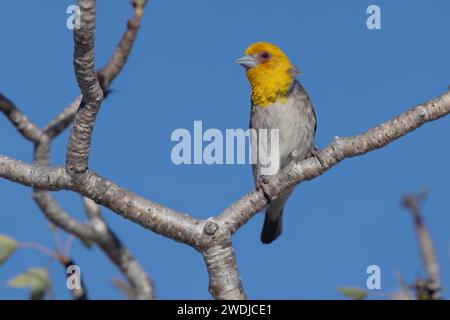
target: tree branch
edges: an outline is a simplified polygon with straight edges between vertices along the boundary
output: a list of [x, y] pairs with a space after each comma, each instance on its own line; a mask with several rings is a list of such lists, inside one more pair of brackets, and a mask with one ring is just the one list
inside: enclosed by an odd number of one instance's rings
[[[0, 177], [29, 186], [49, 190], [69, 189], [89, 198], [127, 219], [164, 236], [191, 246], [203, 254], [210, 277], [210, 290], [214, 297], [222, 299], [241, 298], [245, 297], [239, 277], [230, 238], [233, 233], [266, 205], [268, 201], [263, 190], [254, 190], [231, 205], [219, 216], [205, 220], [197, 220], [189, 216], [152, 202], [121, 188], [112, 182], [96, 175], [89, 170], [71, 180], [61, 167], [47, 168], [29, 165], [0, 155]], [[279, 173], [270, 178], [266, 191], [272, 199], [288, 188], [303, 181], [312, 179], [322, 174], [344, 159], [360, 155], [382, 147], [426, 123], [445, 116], [450, 113], [450, 93], [448, 92], [439, 97], [416, 107], [359, 135], [346, 138], [337, 138], [314, 157], [290, 165]]]
[[56, 191], [63, 190], [71, 190], [91, 199], [124, 217], [148, 229], [177, 241], [196, 246], [196, 236], [198, 232], [200, 221], [191, 217], [150, 201], [119, 187], [118, 185], [89, 171], [78, 176], [76, 182], [72, 180], [62, 167], [48, 167], [32, 165], [0, 155], [0, 177], [24, 185], [32, 187], [36, 189]]
[[26, 139], [33, 142], [38, 142], [42, 134], [41, 130], [24, 115], [21, 112], [12, 102], [0, 93], [0, 111], [4, 113], [9, 120], [17, 129], [22, 135]]
[[80, 17], [81, 23], [80, 28], [74, 28], [74, 66], [76, 78], [83, 97], [78, 111], [75, 117], [67, 148], [66, 161], [65, 168], [68, 173], [73, 174], [83, 173], [87, 170], [90, 145], [96, 116], [99, 110], [103, 97], [103, 92], [100, 86], [95, 68], [94, 59], [94, 39], [96, 23], [96, 0], [78, 0], [77, 3], [80, 9]]
[[[84, 200], [86, 210], [90, 218], [90, 224], [84, 224], [71, 217], [54, 199], [50, 192], [40, 189], [33, 189], [33, 197], [41, 210], [52, 223], [66, 231], [82, 239], [96, 242], [110, 259], [124, 274], [129, 282], [136, 298], [141, 299], [154, 299], [153, 284], [145, 271], [107, 225], [101, 216], [99, 208], [95, 203], [88, 199]], [[82, 99], [81, 95], [66, 109], [46, 126], [42, 131], [33, 124], [4, 96], [0, 95], [0, 110], [3, 111], [24, 136], [35, 143], [34, 157], [33, 164], [40, 168], [48, 167], [50, 163], [50, 146], [51, 140], [65, 129], [72, 121]], [[105, 67], [98, 74], [102, 81], [103, 90], [106, 90], [124, 66], [137, 34], [146, 1], [132, 1], [134, 9], [134, 17], [128, 22], [126, 30], [112, 57]], [[63, 172], [56, 172], [56, 180], [68, 178]], [[52, 181], [44, 173], [44, 178]], [[18, 167], [10, 170], [22, 169]], [[50, 190], [61, 190], [51, 188]]]
[[413, 220], [417, 237], [422, 260], [423, 264], [428, 276], [427, 290], [431, 299], [439, 299], [441, 288], [439, 276], [439, 263], [438, 263], [434, 247], [431, 237], [424, 223], [420, 208], [420, 204], [424, 199], [426, 195], [425, 193], [414, 195], [408, 195], [403, 198], [403, 204], [407, 210], [411, 213]]
[[237, 264], [235, 254], [231, 241], [228, 237], [214, 245], [209, 246], [202, 252], [209, 276], [209, 291], [214, 298], [224, 300], [239, 300], [246, 299], [246, 295], [242, 286], [239, 274], [237, 268]]
[[1, 177], [14, 182], [31, 187], [44, 190], [55, 191], [63, 190], [70, 185], [70, 176], [67, 175], [63, 167], [46, 167], [31, 165], [21, 161], [12, 159], [2, 155], [0, 155], [0, 177]]
[[91, 224], [95, 229], [97, 234], [94, 240], [107, 255], [114, 264], [118, 267], [128, 280], [136, 298], [139, 299], [155, 299], [152, 282], [146, 272], [134, 258], [132, 254], [122, 243], [112, 230], [108, 227], [101, 214], [100, 208], [95, 202], [85, 197], [83, 198], [85, 209], [90, 219]]
[[[84, 198], [85, 209], [90, 219], [90, 224], [84, 224], [71, 217], [54, 199], [50, 192], [42, 190], [34, 189], [33, 193], [33, 197], [41, 210], [47, 218], [51, 222], [62, 229], [86, 241], [94, 241], [126, 277], [134, 291], [135, 295], [138, 299], [154, 299], [153, 285], [148, 275], [128, 250], [106, 224], [101, 215], [99, 207], [92, 200]], [[49, 166], [49, 140], [43, 140], [35, 146], [34, 162], [41, 166]]]
[[131, 0], [134, 8], [134, 17], [127, 22], [127, 27], [112, 56], [108, 62], [98, 73], [100, 83], [105, 92], [107, 91], [111, 83], [121, 71], [126, 63], [136, 38], [138, 31], [139, 30], [144, 8], [147, 2], [148, 1], [142, 1]]
[[52, 120], [43, 128], [43, 132], [51, 139], [57, 136], [61, 133], [71, 124], [78, 109], [80, 105], [82, 99], [82, 95], [80, 95], [68, 106], [59, 114]]
[[[152, 202], [128, 191], [88, 170], [89, 151], [95, 119], [103, 98], [102, 86], [109, 86], [110, 81], [121, 69], [126, 60], [139, 24], [128, 23], [128, 31], [121, 40], [123, 46], [119, 46], [107, 66], [97, 75], [94, 65], [94, 38], [96, 13], [95, 0], [77, 0], [81, 11], [81, 28], [74, 31], [74, 67], [77, 80], [83, 96], [75, 118], [67, 149], [65, 167], [49, 167], [39, 161], [32, 165], [0, 155], [0, 177], [44, 191], [55, 190], [71, 190], [93, 200], [125, 218], [166, 237], [189, 245], [202, 253], [209, 273], [211, 294], [217, 299], [235, 299], [246, 298], [238, 273], [231, 237], [247, 221], [285, 190], [303, 181], [312, 179], [322, 174], [345, 158], [357, 156], [382, 147], [400, 137], [428, 122], [447, 115], [450, 111], [450, 93], [446, 93], [436, 99], [414, 108], [362, 134], [347, 138], [337, 138], [315, 156], [300, 162], [292, 163], [279, 173], [271, 177], [263, 190], [254, 190], [231, 205], [218, 216], [203, 221]], [[110, 259], [117, 263], [125, 274], [137, 272], [142, 276], [140, 269], [129, 265], [132, 260], [113, 233], [107, 232], [107, 238], [103, 237], [99, 244], [107, 254], [111, 251]], [[71, 107], [45, 129], [49, 137], [53, 137], [67, 126], [75, 107]], [[95, 233], [105, 232], [106, 226], [95, 222], [101, 214], [93, 211], [88, 213]], [[145, 1], [134, 0], [136, 18], [140, 19]], [[45, 145], [42, 149], [36, 148], [36, 154], [45, 154], [50, 147]], [[58, 221], [69, 229], [74, 229], [73, 224]], [[55, 209], [61, 219], [61, 210]], [[44, 138], [42, 144], [48, 143]], [[87, 205], [87, 210], [93, 209]]]
[[292, 163], [276, 175], [270, 177], [265, 190], [255, 190], [245, 195], [226, 209], [218, 218], [226, 223], [231, 233], [235, 232], [255, 214], [264, 208], [268, 202], [267, 196], [272, 199], [285, 190], [304, 181], [313, 179], [327, 171], [344, 159], [358, 156], [383, 147], [428, 122], [436, 120], [450, 114], [450, 91], [436, 98], [413, 108], [388, 121], [381, 124], [361, 134], [351, 137], [335, 138], [333, 142], [319, 152], [316, 157], [311, 157], [300, 162]]
[[[132, 19], [128, 20], [126, 29], [115, 49], [113, 54], [108, 62], [102, 69], [98, 71], [98, 78], [101, 86], [106, 97], [112, 82], [122, 70], [130, 54], [138, 32], [139, 30], [144, 8], [147, 1], [135, 1], [133, 0], [132, 3], [134, 7], [134, 15]], [[69, 126], [73, 120], [82, 99], [82, 95], [79, 95], [69, 106], [65, 108], [63, 112], [55, 117], [43, 130], [50, 138], [57, 136]]]

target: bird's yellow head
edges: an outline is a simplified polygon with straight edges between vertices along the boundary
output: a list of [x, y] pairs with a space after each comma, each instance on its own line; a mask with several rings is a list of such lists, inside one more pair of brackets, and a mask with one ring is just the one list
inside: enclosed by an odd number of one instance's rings
[[261, 107], [265, 107], [275, 102], [279, 99], [283, 102], [285, 101], [289, 90], [298, 72], [281, 49], [275, 45], [265, 42], [257, 42], [248, 47], [243, 57], [236, 61], [246, 68], [246, 74], [252, 89], [252, 103]]

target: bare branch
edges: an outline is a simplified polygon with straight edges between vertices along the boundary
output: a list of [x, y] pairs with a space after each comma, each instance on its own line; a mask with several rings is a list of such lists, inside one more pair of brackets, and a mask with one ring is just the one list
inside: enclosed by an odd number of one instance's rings
[[42, 134], [41, 130], [24, 115], [21, 112], [11, 101], [1, 94], [0, 95], [0, 111], [3, 112], [10, 121], [17, 129], [21, 133], [24, 138], [33, 142], [37, 142], [41, 138]]
[[[41, 210], [44, 214], [52, 223], [66, 231], [84, 240], [96, 242], [114, 264], [121, 270], [127, 278], [138, 299], [154, 299], [153, 285], [149, 277], [145, 271], [126, 248], [109, 228], [103, 219], [98, 205], [89, 199], [84, 198], [84, 205], [90, 219], [90, 224], [84, 224], [71, 217], [54, 199], [50, 192], [36, 189], [33, 192], [33, 197]], [[34, 158], [34, 162], [42, 166], [49, 166], [49, 145], [50, 141], [43, 139], [40, 143], [35, 146]], [[78, 299], [88, 297], [84, 285], [82, 291], [73, 291], [72, 294]]]
[[413, 195], [408, 195], [404, 197], [402, 202], [406, 209], [408, 209], [412, 216], [418, 241], [423, 264], [428, 276], [429, 283], [426, 286], [427, 290], [430, 294], [432, 299], [439, 299], [441, 288], [439, 276], [439, 263], [438, 263], [434, 247], [431, 237], [425, 225], [420, 208], [420, 204], [426, 196], [425, 192]]
[[147, 1], [132, 1], [134, 9], [134, 17], [127, 22], [127, 28], [118, 44], [114, 53], [108, 62], [98, 73], [100, 83], [105, 92], [107, 91], [111, 83], [122, 70], [128, 58], [139, 30], [144, 7]]
[[104, 206], [117, 213], [123, 217], [157, 233], [177, 241], [196, 247], [201, 228], [200, 221], [195, 219], [188, 215], [176, 211], [148, 200], [122, 188], [114, 183], [89, 171], [79, 176], [77, 181], [70, 187], [76, 192], [95, 201], [97, 203]]
[[203, 252], [204, 260], [206, 264], [209, 275], [209, 291], [214, 298], [224, 300], [241, 300], [246, 298], [237, 269], [237, 264], [235, 254], [230, 239], [225, 238], [225, 239], [216, 245], [209, 246]]
[[94, 59], [94, 38], [96, 23], [96, 0], [78, 0], [77, 3], [80, 9], [80, 15], [81, 23], [80, 28], [74, 28], [74, 65], [75, 73], [79, 87], [83, 96], [79, 109], [75, 117], [67, 148], [66, 161], [65, 167], [67, 172], [71, 174], [83, 173], [87, 170], [90, 145], [96, 116], [99, 110], [103, 97], [103, 92], [100, 86], [95, 68]]
[[75, 219], [74, 219], [55, 201], [50, 192], [41, 190], [33, 190], [33, 198], [37, 204], [40, 209], [44, 214], [50, 222], [62, 229], [80, 238], [85, 239], [92, 239], [95, 237], [96, 233], [93, 227], [89, 225], [81, 223]]
[[[84, 202], [86, 210], [90, 218], [90, 224], [84, 224], [74, 219], [55, 201], [50, 192], [34, 188], [33, 197], [41, 210], [52, 223], [70, 233], [82, 239], [96, 242], [112, 261], [127, 277], [136, 298], [141, 299], [154, 299], [153, 286], [150, 279], [144, 270], [106, 224], [101, 215], [98, 205], [86, 198]], [[0, 94], [0, 108], [24, 136], [35, 143], [34, 158], [33, 163], [40, 168], [49, 166], [50, 141], [65, 129], [72, 121], [82, 100], [82, 94], [59, 115], [46, 126], [42, 131], [33, 124], [7, 99]], [[93, 29], [95, 29], [95, 1], [83, 1], [84, 9], [88, 14], [82, 22], [89, 33], [75, 34], [75, 55], [74, 60], [75, 70], [82, 93], [88, 93], [83, 102], [85, 107], [86, 101], [94, 100], [94, 107], [97, 101], [95, 96], [97, 80], [92, 77], [93, 61]], [[97, 75], [101, 80], [102, 89], [106, 91], [110, 84], [122, 69], [130, 52], [138, 30], [146, 1], [132, 1], [134, 9], [134, 18], [128, 21], [127, 28], [112, 57], [108, 63]], [[84, 290], [75, 293], [75, 297], [87, 297]], [[88, 43], [90, 35], [92, 35], [92, 43]], [[93, 97], [88, 94], [93, 93]], [[49, 177], [45, 177], [50, 181]]]
[[52, 120], [43, 128], [43, 132], [51, 139], [57, 136], [62, 132], [71, 124], [76, 113], [80, 105], [82, 99], [82, 95], [80, 95], [68, 106], [59, 114]]
[[53, 250], [46, 246], [36, 242], [27, 241], [23, 241], [18, 243], [18, 247], [23, 248], [33, 249], [40, 252], [57, 261], [59, 260], [59, 256]]
[[84, 196], [84, 206], [92, 224], [97, 232], [95, 240], [102, 250], [107, 254], [110, 259], [121, 271], [126, 277], [137, 299], [154, 299], [154, 292], [152, 282], [146, 272], [134, 258], [131, 253], [122, 243], [112, 230], [111, 231], [102, 217], [100, 207], [94, 202]]
[[0, 177], [1, 177], [14, 182], [31, 187], [45, 190], [56, 191], [65, 189], [70, 183], [70, 176], [67, 175], [63, 167], [46, 167], [30, 165], [19, 160], [15, 160], [2, 155], [0, 155]]
[[55, 191], [69, 189], [89, 198], [128, 219], [148, 229], [177, 241], [196, 246], [195, 240], [199, 227], [199, 221], [191, 217], [145, 199], [122, 188], [110, 181], [88, 171], [78, 177], [77, 181], [73, 183], [71, 179], [62, 167], [48, 167], [32, 165], [0, 155], [0, 177], [4, 178], [17, 183], [38, 189]]
[[[102, 69], [98, 71], [98, 78], [103, 91], [106, 95], [112, 82], [121, 71], [126, 63], [131, 51], [139, 29], [143, 11], [146, 2], [140, 1], [140, 4], [134, 4], [134, 17], [127, 22], [127, 27], [112, 56], [106, 65]], [[50, 138], [57, 136], [69, 126], [75, 116], [83, 96], [79, 95], [69, 106], [65, 108], [63, 112], [54, 118], [43, 130]]]
[[[89, 225], [81, 223], [75, 219], [74, 219], [67, 213], [64, 210], [54, 199], [49, 191], [34, 188], [32, 196], [37, 205], [50, 222], [64, 230], [81, 238], [88, 239], [92, 239], [95, 235], [95, 231], [93, 227]], [[35, 144], [33, 159], [34, 164], [41, 167], [47, 167], [50, 165], [49, 161], [50, 153], [49, 155], [50, 143], [49, 139], [42, 139], [41, 141]]]
[[91, 222], [94, 226], [97, 222], [104, 223], [104, 221], [101, 212], [100, 206], [92, 200], [88, 198], [84, 197], [82, 197], [84, 207], [85, 211]]

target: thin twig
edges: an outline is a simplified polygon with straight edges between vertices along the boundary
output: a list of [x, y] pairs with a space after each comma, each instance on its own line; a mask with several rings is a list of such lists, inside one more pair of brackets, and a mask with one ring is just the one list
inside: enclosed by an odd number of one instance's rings
[[20, 242], [18, 245], [19, 248], [28, 248], [36, 250], [48, 256], [57, 261], [59, 261], [59, 257], [57, 253], [51, 249], [46, 246], [39, 243], [31, 242], [26, 242]]
[[425, 225], [421, 211], [420, 206], [426, 197], [426, 191], [415, 194], [411, 194], [404, 197], [402, 202], [404, 206], [410, 213], [412, 217], [417, 237], [420, 252], [423, 264], [428, 276], [428, 280], [425, 285], [418, 286], [416, 289], [426, 286], [425, 290], [428, 292], [431, 299], [439, 299], [441, 288], [439, 276], [439, 263], [438, 263], [434, 247], [431, 237]]
[[8, 99], [0, 93], [0, 112], [3, 112], [10, 121], [22, 135], [24, 138], [33, 142], [37, 142], [41, 139], [42, 134], [41, 130], [32, 122], [15, 106], [13, 102]]

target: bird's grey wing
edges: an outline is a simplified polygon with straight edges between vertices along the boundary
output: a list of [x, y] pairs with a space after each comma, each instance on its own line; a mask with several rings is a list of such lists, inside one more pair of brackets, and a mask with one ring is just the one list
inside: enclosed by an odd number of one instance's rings
[[295, 128], [296, 140], [296, 146], [291, 150], [295, 152], [289, 158], [286, 164], [292, 161], [297, 161], [305, 159], [308, 156], [315, 146], [314, 142], [317, 125], [317, 118], [310, 98], [308, 94], [301, 84], [296, 79], [290, 94], [294, 97], [294, 107], [296, 110], [296, 119], [298, 123], [298, 127]]
[[[253, 115], [257, 106], [254, 105], [252, 101], [251, 102], [250, 114], [249, 121], [249, 127], [250, 131], [253, 129], [255, 129], [252, 121]], [[258, 178], [258, 166], [257, 161], [256, 163], [252, 163], [252, 170], [254, 178], [255, 184]], [[253, 156], [256, 156], [256, 146], [252, 144], [251, 137], [250, 140], [250, 149], [253, 154]], [[255, 143], [256, 143], [256, 141], [252, 142]]]

